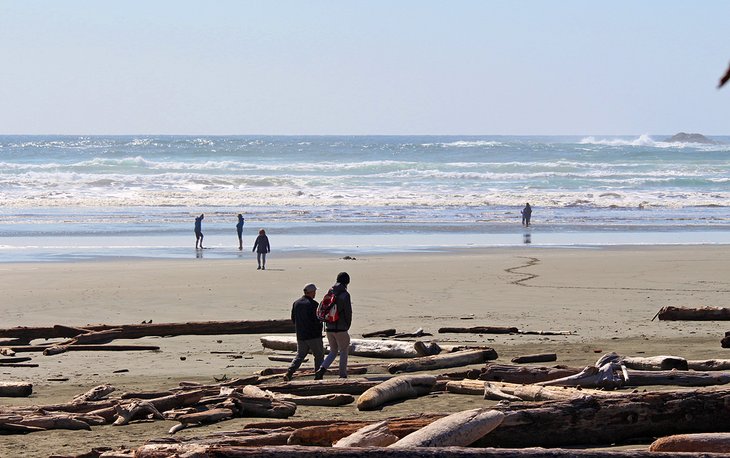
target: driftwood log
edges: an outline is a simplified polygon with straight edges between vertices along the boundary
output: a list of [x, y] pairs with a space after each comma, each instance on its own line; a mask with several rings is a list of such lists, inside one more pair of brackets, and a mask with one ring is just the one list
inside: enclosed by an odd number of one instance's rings
[[512, 358], [511, 362], [518, 364], [530, 363], [543, 362], [551, 362], [557, 360], [557, 355], [554, 353], [544, 353], [542, 354], [525, 355]]
[[569, 388], [565, 387], [555, 387], [532, 385], [524, 385], [501, 382], [495, 382], [472, 380], [465, 380], [461, 381], [451, 381], [446, 384], [446, 390], [451, 393], [483, 396], [486, 399], [495, 400], [526, 401], [569, 400], [587, 396], [602, 397], [615, 397], [625, 395], [621, 393], [599, 390]]
[[559, 366], [548, 367], [542, 366], [520, 366], [490, 363], [485, 366], [478, 377], [479, 380], [496, 381], [502, 381], [512, 383], [519, 383], [523, 384], [536, 383], [560, 378], [579, 373], [582, 369], [573, 367]]
[[674, 321], [713, 321], [730, 320], [730, 308], [712, 307], [688, 308], [683, 307], [665, 306], [660, 309], [656, 316], [661, 320]]
[[715, 359], [711, 359], [709, 360], [688, 360], [688, 369], [692, 370], [701, 371], [726, 370], [730, 370], [730, 360], [722, 359], [721, 360]]
[[383, 382], [365, 391], [357, 400], [357, 409], [362, 411], [367, 410], [374, 410], [389, 402], [399, 400], [415, 398], [430, 393], [436, 384], [436, 377], [429, 375], [408, 375], [404, 376], [398, 376]]
[[726, 458], [725, 454], [711, 453], [676, 453], [668, 454], [644, 451], [630, 450], [608, 451], [604, 450], [552, 449], [535, 448], [513, 449], [482, 449], [467, 447], [429, 447], [400, 449], [387, 447], [350, 447], [346, 448], [289, 446], [272, 446], [250, 447], [211, 445], [177, 444], [146, 444], [134, 450], [134, 458], [168, 458], [172, 456], [181, 456], [241, 458], [410, 458], [416, 456], [424, 458], [555, 458], [559, 457], [598, 458]]
[[499, 426], [505, 418], [504, 413], [495, 410], [479, 408], [454, 413], [443, 418], [437, 420], [421, 429], [410, 434], [388, 447], [392, 448], [433, 447], [466, 446], [481, 438]]
[[629, 369], [644, 370], [670, 370], [674, 369], [681, 370], [688, 370], [688, 362], [685, 358], [674, 356], [659, 355], [661, 356], [645, 357], [624, 357], [622, 360], [624, 365]]
[[294, 326], [290, 319], [280, 320], [242, 321], [208, 321], [177, 323], [151, 323], [116, 325], [101, 324], [70, 327], [66, 326], [40, 327], [17, 327], [0, 329], [0, 337], [19, 338], [28, 341], [36, 339], [65, 338], [73, 338], [90, 332], [107, 331], [111, 329], [120, 330], [116, 339], [135, 339], [150, 336], [209, 335], [242, 334], [294, 333]]
[[730, 427], [730, 416], [726, 415], [727, 406], [730, 401], [730, 389], [713, 389], [629, 394], [615, 398], [599, 398], [590, 396], [574, 400], [547, 402], [537, 407], [514, 404], [506, 408], [504, 422], [490, 434], [478, 440], [474, 446], [525, 447], [535, 446], [550, 447], [581, 445], [614, 444], [633, 439], [687, 433], [727, 431]]
[[390, 431], [386, 421], [381, 421], [364, 427], [345, 437], [333, 444], [334, 448], [353, 447], [384, 447], [396, 442], [399, 438]]
[[[354, 356], [388, 358], [408, 358], [420, 356], [414, 347], [414, 342], [390, 340], [351, 339], [349, 354]], [[263, 347], [275, 350], [296, 351], [296, 338], [293, 336], [264, 336], [260, 338]], [[325, 349], [329, 345], [325, 342]]]
[[488, 350], [473, 350], [419, 357], [389, 364], [387, 367], [388, 372], [392, 373], [426, 371], [441, 369], [445, 368], [466, 366], [476, 364], [482, 364], [489, 360], [497, 359], [498, 355], [493, 348]]
[[362, 336], [363, 338], [382, 337], [388, 337], [392, 336], [396, 334], [396, 329], [392, 328], [391, 328], [383, 330], [370, 332], [368, 333], [363, 333]]
[[26, 382], [0, 382], [0, 397], [26, 397], [31, 395], [33, 386], [32, 383]]
[[445, 327], [437, 329], [439, 333], [463, 333], [486, 334], [512, 334], [519, 333], [519, 329], [515, 327], [480, 326], [475, 327]]
[[651, 444], [649, 450], [655, 452], [709, 452], [730, 454], [730, 433], [724, 432], [706, 433], [676, 435], [659, 438]]
[[305, 380], [297, 380], [288, 382], [284, 382], [279, 379], [259, 385], [260, 388], [274, 392], [307, 396], [324, 395], [336, 393], [359, 395], [363, 393], [368, 389], [379, 384], [379, 380], [353, 379], [350, 378], [346, 379]]

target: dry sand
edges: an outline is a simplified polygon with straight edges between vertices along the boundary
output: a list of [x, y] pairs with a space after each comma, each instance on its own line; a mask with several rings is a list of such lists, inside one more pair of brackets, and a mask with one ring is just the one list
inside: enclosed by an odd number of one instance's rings
[[[354, 315], [351, 336], [390, 327], [404, 333], [421, 327], [438, 341], [493, 345], [501, 362], [508, 362], [513, 356], [549, 351], [558, 353], [558, 364], [591, 365], [603, 352], [614, 351], [626, 355], [672, 354], [692, 359], [729, 358], [730, 353], [718, 343], [730, 326], [719, 322], [670, 322], [650, 321], [661, 306], [730, 306], [730, 245], [588, 249], [555, 249], [527, 247], [410, 254], [373, 255], [347, 260], [328, 255], [280, 257], [272, 253], [266, 271], [256, 271], [254, 260], [114, 260], [62, 263], [0, 264], [1, 327], [99, 323], [113, 324], [210, 320], [280, 319], [288, 317], [292, 301], [300, 295], [303, 284], [314, 281], [322, 290], [330, 286], [339, 270], [350, 272]], [[271, 363], [266, 357], [274, 352], [263, 350], [256, 335], [224, 335], [142, 339], [114, 342], [159, 345], [161, 352], [73, 352], [51, 357], [33, 356], [39, 368], [0, 368], [0, 381], [33, 381], [35, 393], [29, 398], [2, 398], [0, 405], [41, 404], [66, 401], [100, 383], [111, 383], [121, 390], [159, 390], [175, 386], [180, 380], [211, 381], [214, 376], [233, 378], [282, 363]], [[117, 427], [94, 427], [92, 431], [53, 431], [20, 436], [0, 436], [0, 457], [39, 457], [86, 452], [95, 446], [137, 446], [150, 437], [164, 437], [172, 422], [157, 422]], [[442, 394], [396, 405], [368, 414], [359, 413], [353, 405], [325, 411], [334, 418], [381, 418], [423, 411], [454, 411], [472, 406], [479, 398]], [[522, 330], [567, 330], [576, 333], [570, 336], [437, 334], [440, 326], [515, 326]], [[195, 436], [214, 431], [237, 429], [251, 419], [239, 419], [181, 432], [180, 436]], [[320, 408], [299, 407], [296, 419], [322, 414]], [[242, 359], [212, 352], [242, 352]]]

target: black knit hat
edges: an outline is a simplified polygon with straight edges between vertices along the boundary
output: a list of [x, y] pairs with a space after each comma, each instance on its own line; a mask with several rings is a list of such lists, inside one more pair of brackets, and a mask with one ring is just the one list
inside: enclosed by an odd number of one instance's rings
[[348, 273], [346, 272], [340, 272], [337, 276], [336, 280], [338, 284], [339, 283], [344, 284], [346, 285], [350, 283], [350, 277]]

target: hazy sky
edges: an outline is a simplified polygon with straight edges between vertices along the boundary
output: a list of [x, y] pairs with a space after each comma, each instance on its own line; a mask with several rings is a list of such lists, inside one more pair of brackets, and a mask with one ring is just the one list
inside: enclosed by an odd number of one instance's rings
[[670, 134], [680, 131], [730, 135], [730, 87], [715, 89], [730, 60], [730, 1], [466, 1], [392, 0], [348, 1], [198, 1], [0, 0], [0, 134], [592, 134]]

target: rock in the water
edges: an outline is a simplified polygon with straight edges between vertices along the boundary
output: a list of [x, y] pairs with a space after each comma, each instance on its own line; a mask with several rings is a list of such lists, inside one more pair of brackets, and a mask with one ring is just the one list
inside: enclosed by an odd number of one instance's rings
[[713, 140], [701, 134], [697, 133], [690, 133], [680, 132], [665, 140], [666, 142], [687, 143], [715, 144], [721, 143], [720, 142]]

